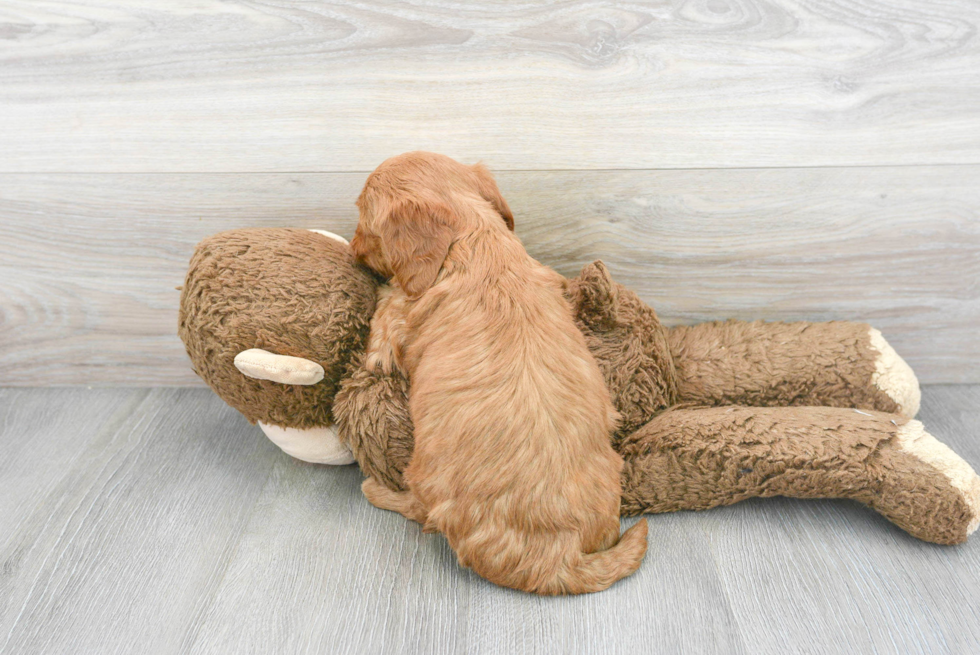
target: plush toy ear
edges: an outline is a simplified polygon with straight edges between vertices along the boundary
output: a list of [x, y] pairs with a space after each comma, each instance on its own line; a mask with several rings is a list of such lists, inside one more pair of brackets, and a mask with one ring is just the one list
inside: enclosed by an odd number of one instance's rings
[[385, 245], [386, 254], [396, 280], [409, 297], [417, 298], [433, 285], [446, 258], [453, 239], [453, 216], [448, 207], [440, 203], [432, 203], [414, 199], [401, 201], [393, 207], [380, 228], [382, 241]]
[[611, 330], [616, 326], [619, 311], [618, 302], [618, 294], [610, 272], [601, 260], [597, 260], [591, 264], [585, 266], [578, 277], [570, 281], [570, 285], [573, 291], [573, 301], [578, 307], [578, 318], [584, 323], [594, 329]]
[[493, 177], [487, 168], [482, 164], [476, 164], [472, 168], [477, 178], [480, 195], [486, 200], [490, 202], [496, 211], [501, 215], [510, 231], [514, 231], [514, 218], [511, 210], [508, 204], [502, 195]]

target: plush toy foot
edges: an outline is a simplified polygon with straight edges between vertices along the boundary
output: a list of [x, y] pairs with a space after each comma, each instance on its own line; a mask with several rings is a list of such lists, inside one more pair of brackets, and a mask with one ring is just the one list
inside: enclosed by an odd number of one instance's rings
[[881, 486], [878, 493], [867, 499], [868, 504], [914, 536], [937, 543], [950, 544], [963, 542], [980, 524], [980, 479], [968, 463], [926, 431], [920, 421], [911, 420], [897, 428], [896, 437], [882, 447], [881, 458], [883, 463], [891, 459], [890, 465], [882, 465]]
[[280, 427], [259, 422], [258, 424], [267, 437], [286, 453], [295, 458], [306, 462], [333, 465], [347, 465], [355, 462], [353, 455], [348, 447], [339, 440], [335, 428], [331, 426], [304, 429]]
[[895, 402], [898, 406], [897, 413], [909, 418], [914, 417], [918, 412], [921, 400], [921, 393], [918, 381], [910, 366], [902, 359], [888, 343], [877, 329], [870, 328], [869, 333], [870, 348], [877, 353], [874, 363], [875, 370], [872, 376], [872, 383]]
[[626, 463], [623, 476], [623, 514], [706, 509], [754, 497], [849, 498], [865, 503], [917, 538], [940, 544], [962, 543], [980, 524], [980, 479], [967, 463], [925, 431], [920, 423], [890, 414], [824, 407], [776, 408], [721, 407], [701, 409], [675, 409], [659, 415], [625, 441], [619, 449]]

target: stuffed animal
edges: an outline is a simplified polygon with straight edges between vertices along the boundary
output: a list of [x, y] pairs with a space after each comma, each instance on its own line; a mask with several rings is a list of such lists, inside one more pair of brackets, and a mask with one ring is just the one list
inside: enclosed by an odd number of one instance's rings
[[[602, 370], [622, 421], [612, 443], [624, 458], [622, 515], [706, 509], [753, 497], [850, 498], [866, 504], [915, 537], [944, 545], [962, 542], [980, 525], [980, 481], [972, 467], [913, 420], [920, 402], [918, 383], [912, 371], [873, 327], [849, 322], [809, 323], [721, 322], [666, 329], [652, 308], [612, 279], [602, 262], [594, 262], [567, 283], [566, 293], [586, 340]], [[341, 464], [357, 461], [364, 473], [395, 490], [403, 489], [402, 473], [412, 455], [413, 439], [407, 404], [408, 379], [371, 373], [361, 365], [378, 287], [385, 282], [355, 263], [345, 240], [329, 233], [297, 229], [248, 229], [219, 233], [200, 242], [193, 256], [181, 295], [179, 332], [196, 371], [220, 397], [259, 425], [285, 452], [305, 461]]]

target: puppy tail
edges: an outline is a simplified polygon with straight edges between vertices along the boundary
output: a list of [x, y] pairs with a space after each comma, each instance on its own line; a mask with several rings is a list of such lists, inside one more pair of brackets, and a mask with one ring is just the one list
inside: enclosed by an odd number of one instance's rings
[[542, 590], [538, 593], [553, 594], [569, 594], [590, 593], [604, 590], [617, 581], [635, 572], [646, 554], [648, 529], [647, 520], [643, 518], [621, 535], [617, 544], [606, 550], [587, 554], [581, 554], [574, 558], [574, 564], [566, 569], [553, 583], [552, 588]]

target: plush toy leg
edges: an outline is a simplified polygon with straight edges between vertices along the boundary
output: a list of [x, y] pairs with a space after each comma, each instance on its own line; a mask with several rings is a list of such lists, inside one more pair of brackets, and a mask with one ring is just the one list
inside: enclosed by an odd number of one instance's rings
[[845, 322], [811, 323], [780, 323], [729, 321], [671, 328], [667, 336], [677, 375], [678, 402], [706, 405], [803, 406], [853, 407], [896, 413], [908, 417], [914, 416], [919, 409], [920, 393], [918, 382], [910, 367], [900, 358], [878, 331], [865, 324]]
[[701, 409], [674, 409], [661, 414], [631, 436], [619, 449], [625, 460], [623, 499], [623, 514], [707, 509], [753, 497], [850, 498], [868, 505], [914, 536], [934, 543], [953, 544], [964, 541], [980, 524], [980, 479], [967, 463], [925, 431], [920, 422], [882, 413], [823, 407], [779, 408], [722, 407]]

